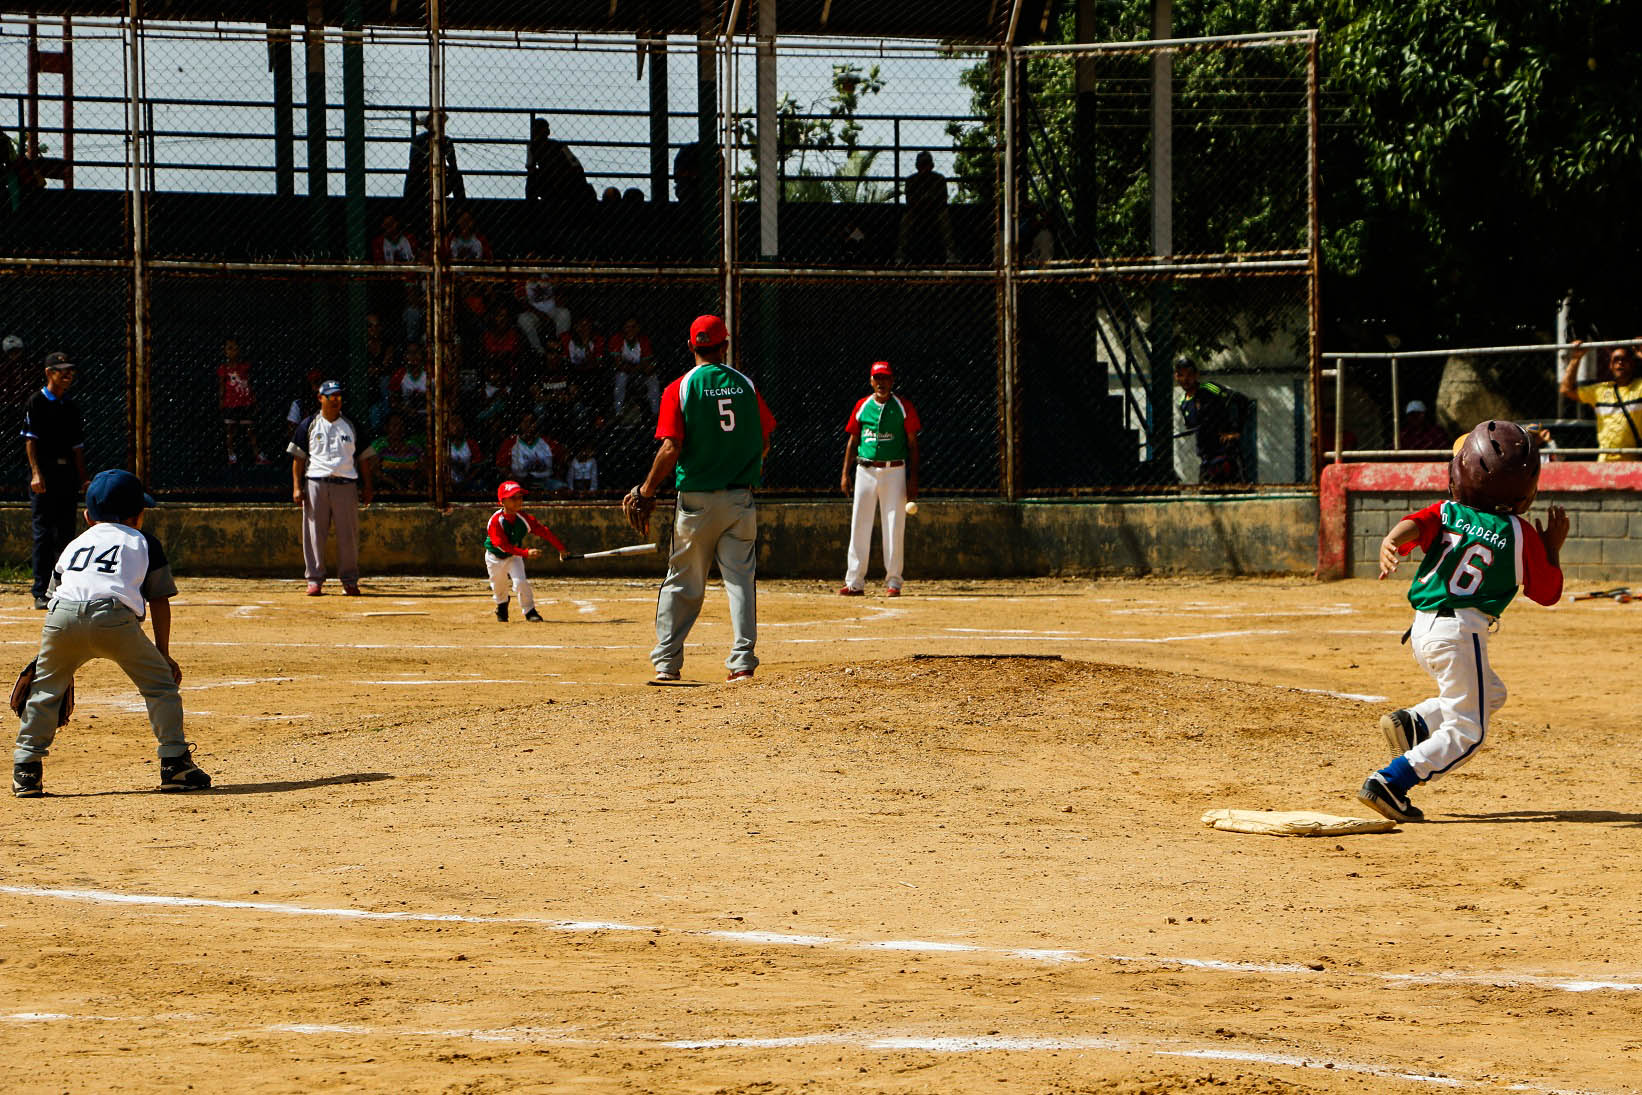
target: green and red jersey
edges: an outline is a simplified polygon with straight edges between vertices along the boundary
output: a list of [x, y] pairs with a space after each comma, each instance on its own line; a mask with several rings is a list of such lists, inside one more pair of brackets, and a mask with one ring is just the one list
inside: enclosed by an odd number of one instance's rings
[[1551, 564], [1537, 529], [1517, 516], [1486, 513], [1453, 501], [1443, 501], [1406, 516], [1418, 526], [1418, 538], [1401, 546], [1401, 554], [1409, 554], [1417, 543], [1426, 552], [1407, 597], [1415, 610], [1432, 611], [1443, 608], [1474, 608], [1497, 618], [1514, 597], [1519, 587], [1535, 602], [1549, 606], [1561, 599], [1563, 576], [1559, 566]]
[[487, 553], [498, 558], [528, 555], [528, 549], [522, 546], [525, 537], [532, 533], [548, 541], [561, 555], [567, 550], [552, 531], [529, 514], [523, 511], [510, 515], [503, 509], [498, 508], [491, 517], [487, 525], [485, 548]]
[[913, 404], [892, 393], [882, 404], [870, 393], [856, 404], [846, 425], [846, 432], [858, 436], [857, 457], [862, 460], [879, 461], [905, 460], [909, 458], [910, 441], [921, 432], [921, 422]]
[[675, 473], [675, 487], [681, 491], [714, 491], [732, 487], [752, 487], [760, 484], [762, 454], [776, 421], [749, 378], [724, 363], [699, 363], [667, 387], [662, 395], [656, 435], [658, 440], [673, 439], [681, 449]]

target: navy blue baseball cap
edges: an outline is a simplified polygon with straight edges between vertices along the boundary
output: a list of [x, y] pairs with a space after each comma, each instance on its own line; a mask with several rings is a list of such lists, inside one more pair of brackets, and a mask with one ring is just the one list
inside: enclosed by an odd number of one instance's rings
[[156, 503], [146, 492], [140, 480], [128, 471], [111, 469], [100, 472], [91, 479], [86, 491], [86, 510], [93, 521], [118, 521], [133, 518]]
[[322, 396], [341, 394], [342, 390], [342, 386], [337, 380], [326, 380], [318, 387], [318, 394]]

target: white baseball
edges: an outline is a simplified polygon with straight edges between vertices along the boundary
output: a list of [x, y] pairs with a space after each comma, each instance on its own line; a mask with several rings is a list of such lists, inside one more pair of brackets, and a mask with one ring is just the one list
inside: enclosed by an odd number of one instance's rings
[[912, 516], [918, 512], [918, 503], [915, 501], [908, 501], [905, 505], [905, 513]]

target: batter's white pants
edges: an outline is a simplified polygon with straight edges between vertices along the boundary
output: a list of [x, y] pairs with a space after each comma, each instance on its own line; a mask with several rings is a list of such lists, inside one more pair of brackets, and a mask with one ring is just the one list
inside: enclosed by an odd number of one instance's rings
[[875, 506], [881, 517], [882, 541], [886, 588], [900, 589], [903, 582], [903, 556], [906, 492], [906, 466], [878, 468], [857, 464], [855, 471], [851, 535], [848, 548], [845, 584], [850, 589], [862, 589], [870, 556]]
[[1493, 715], [1505, 702], [1507, 694], [1504, 684], [1489, 664], [1487, 648], [1492, 618], [1476, 609], [1456, 609], [1452, 617], [1440, 617], [1434, 612], [1416, 612], [1410, 640], [1415, 659], [1438, 683], [1439, 694], [1410, 708], [1430, 728], [1430, 737], [1404, 755], [1422, 782], [1432, 780], [1461, 765], [1483, 746]]
[[535, 608], [533, 590], [527, 575], [524, 557], [513, 555], [499, 558], [487, 551], [485, 557], [487, 572], [492, 589], [494, 602], [498, 605], [508, 603], [510, 582], [514, 594], [518, 597], [521, 609], [527, 613]]

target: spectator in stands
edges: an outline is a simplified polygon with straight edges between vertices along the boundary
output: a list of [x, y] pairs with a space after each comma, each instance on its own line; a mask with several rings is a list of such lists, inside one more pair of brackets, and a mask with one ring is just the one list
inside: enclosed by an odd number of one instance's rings
[[219, 401], [225, 433], [225, 444], [228, 464], [235, 465], [238, 461], [237, 447], [235, 441], [236, 425], [246, 441], [257, 465], [266, 466], [271, 462], [262, 452], [257, 439], [255, 422], [256, 408], [255, 394], [251, 379], [252, 365], [241, 358], [238, 340], [228, 337], [223, 345], [223, 362], [217, 368]]
[[565, 360], [573, 374], [584, 375], [595, 373], [603, 367], [606, 348], [605, 339], [596, 333], [593, 318], [584, 315], [577, 318], [570, 331], [561, 337], [561, 347]]
[[680, 147], [673, 163], [674, 190], [679, 202], [688, 207], [701, 208], [710, 204], [718, 197], [718, 182], [723, 170], [723, 158], [715, 145], [705, 145], [699, 142], [690, 142]]
[[500, 301], [495, 301], [490, 307], [480, 341], [480, 349], [485, 359], [500, 368], [512, 383], [521, 380], [523, 337], [508, 306]]
[[621, 192], [619, 188], [612, 185], [605, 187], [601, 194], [601, 203], [607, 206], [619, 205], [621, 201]]
[[906, 178], [904, 185], [904, 203], [898, 235], [895, 260], [899, 264], [950, 263], [958, 261], [949, 215], [946, 177], [935, 170], [932, 153], [925, 151], [918, 154], [915, 161], [916, 172]]
[[493, 362], [487, 360], [480, 368], [484, 379], [477, 403], [477, 408], [472, 415], [475, 431], [487, 447], [496, 447], [512, 410], [512, 389], [509, 375]]
[[494, 257], [488, 238], [478, 231], [475, 216], [464, 208], [456, 214], [454, 226], [447, 236], [446, 254], [453, 262], [466, 262], [489, 261]]
[[448, 116], [444, 111], [417, 114], [418, 131], [411, 141], [403, 194], [406, 216], [423, 225], [431, 223], [432, 186], [432, 162], [436, 155], [443, 156], [444, 196], [447, 200], [465, 200], [465, 187], [453, 144], [443, 132]]
[[661, 386], [656, 372], [653, 348], [647, 336], [642, 333], [637, 319], [631, 316], [624, 323], [620, 332], [612, 337], [608, 352], [614, 371], [613, 398], [613, 416], [620, 416], [626, 403], [630, 389], [642, 389], [652, 420], [659, 411]]
[[577, 492], [593, 492], [599, 490], [599, 470], [592, 443], [584, 439], [577, 449], [568, 469], [568, 484], [570, 489]]
[[378, 438], [367, 450], [375, 459], [376, 483], [379, 490], [406, 493], [419, 490], [423, 488], [424, 451], [407, 433], [406, 417], [403, 413], [397, 411], [390, 414], [386, 420], [384, 437]]
[[526, 180], [526, 201], [543, 203], [548, 217], [563, 217], [586, 203], [588, 188], [584, 167], [566, 143], [551, 137], [550, 122], [544, 118], [533, 118], [527, 153]]
[[[1403, 450], [1436, 450], [1449, 451], [1451, 443], [1445, 432], [1429, 419], [1427, 406], [1423, 401], [1414, 400], [1407, 403], [1401, 428], [1399, 448]], [[1328, 438], [1324, 443], [1331, 443]]]
[[[422, 320], [421, 292], [417, 283], [395, 279], [374, 283], [372, 309], [378, 314], [400, 318], [404, 341], [419, 340]], [[371, 256], [373, 262], [382, 265], [397, 265], [414, 264], [419, 260], [420, 250], [414, 237], [405, 232], [396, 216], [389, 214], [383, 217], [380, 234], [372, 240]]]
[[375, 313], [368, 313], [365, 318], [365, 348], [366, 398], [370, 406], [387, 401], [389, 381], [399, 371], [402, 361], [399, 348], [385, 339], [381, 317]]
[[498, 464], [505, 458], [505, 469], [511, 478], [534, 490], [563, 490], [567, 484], [554, 476], [555, 460], [554, 444], [541, 434], [536, 416], [527, 412], [521, 417], [517, 433], [513, 436], [498, 457]]
[[1246, 396], [1213, 382], [1200, 380], [1198, 367], [1189, 355], [1181, 354], [1175, 359], [1175, 379], [1183, 394], [1180, 405], [1186, 431], [1196, 433], [1196, 446], [1200, 462], [1200, 483], [1216, 485], [1247, 483], [1242, 458], [1242, 431], [1250, 412], [1250, 402]]
[[571, 327], [571, 313], [558, 298], [554, 284], [546, 279], [533, 279], [522, 284], [516, 292], [526, 306], [517, 319], [517, 324], [531, 350], [539, 356], [543, 354], [547, 342], [557, 343]]
[[1042, 208], [1036, 202], [1027, 202], [1022, 206], [1021, 222], [1017, 243], [1022, 261], [1040, 264], [1050, 262], [1055, 256], [1054, 237]]
[[482, 452], [474, 441], [468, 437], [465, 422], [461, 414], [452, 414], [449, 419], [446, 433], [447, 445], [447, 470], [450, 488], [453, 493], [483, 492], [486, 485], [485, 467]]
[[[1585, 350], [1580, 339], [1570, 343], [1572, 353], [1561, 381], [1560, 393], [1568, 399], [1593, 405], [1596, 415], [1598, 447], [1606, 449], [1642, 448], [1642, 380], [1636, 376], [1636, 347], [1619, 346], [1610, 350], [1607, 364], [1610, 378], [1576, 386], [1575, 378]], [[1598, 457], [1603, 461], [1637, 461], [1638, 455], [1607, 452]]]
[[389, 404], [391, 409], [417, 419], [425, 419], [429, 407], [431, 378], [427, 370], [425, 346], [417, 341], [406, 345], [404, 349], [404, 365], [391, 378], [389, 388]]

